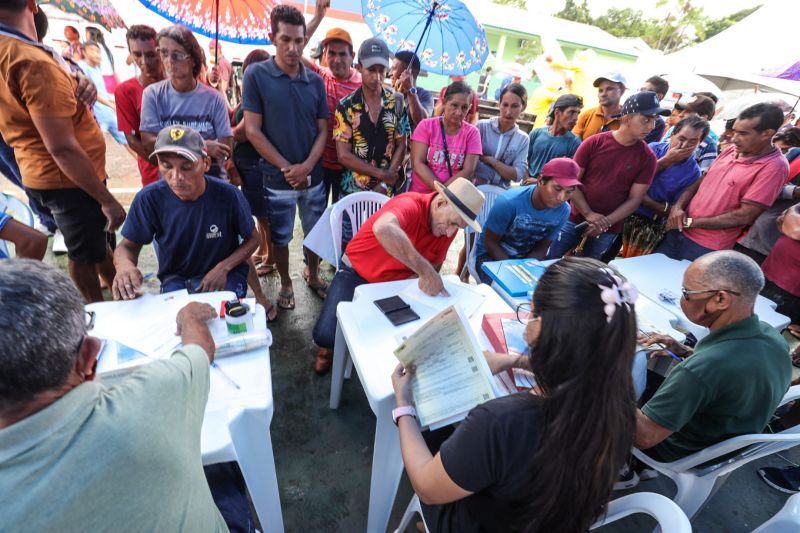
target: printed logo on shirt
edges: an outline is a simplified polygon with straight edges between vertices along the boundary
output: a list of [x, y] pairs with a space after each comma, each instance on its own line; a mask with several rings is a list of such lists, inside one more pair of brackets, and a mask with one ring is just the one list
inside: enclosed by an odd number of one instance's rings
[[[454, 170], [463, 168], [465, 154], [454, 154], [450, 153], [450, 162], [451, 166]], [[436, 149], [431, 156], [431, 159], [435, 165], [446, 165], [445, 160], [445, 153], [443, 149]]]
[[209, 229], [209, 233], [206, 233], [206, 239], [217, 239], [222, 237], [222, 233], [218, 226], [214, 224], [212, 224]]

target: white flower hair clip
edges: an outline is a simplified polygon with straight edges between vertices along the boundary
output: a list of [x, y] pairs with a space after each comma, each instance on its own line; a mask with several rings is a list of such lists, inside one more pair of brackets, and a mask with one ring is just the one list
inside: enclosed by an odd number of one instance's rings
[[634, 285], [627, 281], [623, 282], [620, 277], [615, 274], [609, 269], [601, 269], [613, 280], [610, 286], [598, 284], [601, 291], [600, 297], [604, 304], [604, 310], [609, 324], [613, 317], [617, 307], [625, 306], [629, 310], [638, 298], [638, 290]]

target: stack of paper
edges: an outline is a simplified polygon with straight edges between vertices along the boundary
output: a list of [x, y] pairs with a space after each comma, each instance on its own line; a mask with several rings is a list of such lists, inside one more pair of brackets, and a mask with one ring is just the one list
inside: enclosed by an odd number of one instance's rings
[[448, 307], [458, 305], [467, 317], [471, 317], [483, 304], [485, 297], [479, 290], [467, 284], [444, 281], [444, 287], [448, 293], [447, 297], [443, 295], [431, 296], [426, 294], [419, 289], [418, 283], [410, 283], [399, 295], [403, 300], [410, 304], [412, 309], [422, 317], [431, 316]]

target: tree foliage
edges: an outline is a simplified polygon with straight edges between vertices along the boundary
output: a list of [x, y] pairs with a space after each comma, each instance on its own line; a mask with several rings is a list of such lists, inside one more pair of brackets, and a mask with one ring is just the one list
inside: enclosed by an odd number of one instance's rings
[[506, 5], [519, 8], [524, 10], [528, 8], [527, 7], [526, 0], [491, 0], [496, 4], [502, 5]]
[[742, 10], [720, 19], [711, 19], [703, 14], [703, 8], [694, 6], [690, 0], [659, 0], [656, 7], [668, 9], [667, 15], [657, 18], [645, 16], [642, 10], [627, 8], [611, 8], [604, 14], [594, 18], [587, 5], [587, 0], [566, 0], [564, 8], [553, 15], [559, 18], [596, 26], [618, 37], [627, 38], [642, 38], [650, 47], [668, 52], [700, 42], [726, 29], [755, 11], [759, 6]]

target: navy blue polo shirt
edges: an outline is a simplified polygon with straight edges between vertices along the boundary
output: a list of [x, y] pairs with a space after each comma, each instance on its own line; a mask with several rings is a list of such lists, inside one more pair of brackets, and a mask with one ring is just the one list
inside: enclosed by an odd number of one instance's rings
[[[284, 158], [292, 164], [302, 163], [308, 157], [317, 136], [317, 120], [330, 118], [327, 104], [324, 83], [321, 77], [301, 64], [299, 74], [293, 79], [280, 69], [273, 58], [268, 61], [251, 64], [246, 71], [243, 81], [243, 106], [245, 110], [262, 115], [262, 131], [270, 142]], [[292, 189], [279, 169], [264, 159], [262, 166], [265, 176], [265, 185], [272, 189]], [[322, 180], [321, 157], [312, 170], [312, 187]]]
[[[239, 189], [218, 179], [206, 175], [206, 191], [195, 201], [183, 201], [174, 194], [165, 179], [160, 180], [145, 187], [135, 195], [121, 234], [128, 240], [143, 245], [156, 241], [156, 250], [159, 268], [157, 277], [162, 281], [175, 275], [185, 279], [205, 275], [220, 262], [228, 257], [239, 247], [240, 243], [251, 235], [255, 227], [249, 207]], [[246, 261], [232, 269], [243, 278], [247, 276], [249, 266]]]

